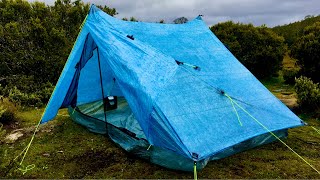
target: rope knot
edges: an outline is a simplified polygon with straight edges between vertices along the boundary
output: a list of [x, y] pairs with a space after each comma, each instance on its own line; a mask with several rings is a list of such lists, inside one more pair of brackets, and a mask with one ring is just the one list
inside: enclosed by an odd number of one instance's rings
[[23, 175], [27, 173], [29, 171], [35, 168], [35, 166], [36, 165], [32, 164], [30, 165], [29, 165], [24, 168], [23, 169], [23, 165], [21, 165], [21, 168], [19, 168], [17, 169], [21, 171]]

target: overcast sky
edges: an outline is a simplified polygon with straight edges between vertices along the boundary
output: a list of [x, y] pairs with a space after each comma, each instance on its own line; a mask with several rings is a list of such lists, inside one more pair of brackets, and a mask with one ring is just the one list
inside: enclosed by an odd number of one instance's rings
[[[106, 5], [116, 9], [119, 13], [116, 17], [120, 18], [127, 17], [134, 17], [141, 21], [155, 22], [164, 19], [166, 23], [171, 23], [175, 19], [183, 16], [191, 20], [200, 14], [204, 15], [203, 18], [208, 25], [212, 25], [221, 22], [229, 20], [245, 23], [252, 23], [258, 26], [264, 24], [270, 27], [285, 24], [303, 19], [307, 15], [320, 15], [320, 0], [84, 0], [82, 1], [102, 5]], [[49, 4], [53, 4], [54, 0], [38, 0], [43, 1]]]

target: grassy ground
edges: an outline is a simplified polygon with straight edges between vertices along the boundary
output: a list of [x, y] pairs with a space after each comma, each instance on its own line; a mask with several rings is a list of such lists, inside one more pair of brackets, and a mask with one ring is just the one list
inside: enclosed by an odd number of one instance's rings
[[[193, 173], [170, 170], [153, 164], [135, 157], [127, 153], [116, 145], [105, 136], [92, 133], [87, 130], [83, 127], [75, 123], [67, 116], [58, 116], [55, 120], [41, 126], [41, 127], [25, 160], [24, 165], [34, 164], [35, 168], [23, 174], [17, 169], [18, 165], [10, 162], [24, 149], [29, 141], [34, 128], [41, 116], [43, 109], [29, 109], [20, 109], [17, 115], [19, 120], [14, 128], [6, 128], [7, 134], [18, 128], [23, 128], [24, 136], [15, 142], [10, 144], [6, 143], [0, 141], [0, 178], [72, 178], [120, 178], [124, 179], [131, 178], [146, 178], [150, 179], [171, 178], [180, 178], [189, 179], [193, 178]], [[283, 145], [279, 142], [275, 142], [270, 144], [262, 146], [219, 160], [210, 162], [202, 171], [198, 172], [198, 178], [291, 178], [304, 178], [302, 179], [320, 178], [320, 175], [312, 169]], [[289, 130], [289, 135], [285, 142], [308, 161], [320, 170], [320, 135], [309, 126]], [[292, 86], [283, 85], [283, 81], [276, 78], [263, 82], [267, 87], [279, 97], [283, 95], [276, 90], [285, 89], [284, 91], [293, 92]], [[320, 120], [305, 114], [299, 116], [310, 125], [320, 128]], [[66, 110], [60, 110], [59, 115], [67, 115]]]

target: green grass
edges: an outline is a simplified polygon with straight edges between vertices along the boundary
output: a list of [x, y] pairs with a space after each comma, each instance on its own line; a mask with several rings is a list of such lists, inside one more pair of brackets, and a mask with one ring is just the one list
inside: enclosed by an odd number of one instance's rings
[[[10, 161], [22, 151], [29, 141], [31, 136], [32, 131], [27, 131], [24, 136], [13, 144], [0, 143], [0, 178], [51, 178], [66, 178], [70, 179], [77, 178], [119, 178], [123, 179], [134, 178], [146, 178], [150, 179], [175, 178], [192, 179], [194, 173], [171, 170], [156, 165], [135, 157], [121, 149], [105, 136], [92, 133], [83, 127], [73, 122], [69, 117], [62, 116], [58, 116], [55, 120], [42, 125], [24, 162], [24, 165], [34, 164], [36, 167], [23, 175], [20, 171], [17, 170], [18, 165], [10, 165]], [[212, 161], [201, 171], [197, 173], [199, 178], [264, 178], [296, 178], [311, 179], [320, 178], [320, 175], [312, 169], [283, 145], [279, 142], [275, 142], [270, 144], [262, 146], [216, 161]], [[320, 169], [320, 135], [309, 126], [289, 130], [289, 136], [284, 141], [297, 152], [318, 169]], [[44, 109], [33, 109], [29, 108], [24, 110], [19, 110], [17, 116], [20, 123], [19, 129], [36, 125]], [[275, 78], [264, 82], [269, 89], [287, 88], [289, 92], [293, 87], [284, 86], [281, 80]], [[303, 114], [299, 116], [309, 124], [319, 128], [320, 126], [320, 121], [307, 114]], [[58, 114], [67, 114], [66, 110], [60, 110]]]

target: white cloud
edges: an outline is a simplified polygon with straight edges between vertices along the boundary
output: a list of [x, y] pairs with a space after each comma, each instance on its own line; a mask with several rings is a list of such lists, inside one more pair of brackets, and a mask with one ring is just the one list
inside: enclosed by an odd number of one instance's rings
[[[145, 21], [154, 22], [163, 19], [167, 22], [171, 22], [176, 18], [184, 16], [191, 20], [200, 14], [204, 15], [204, 19], [208, 25], [212, 25], [222, 21], [230, 20], [245, 23], [252, 23], [255, 25], [260, 25], [265, 24], [268, 26], [272, 26], [284, 24], [303, 19], [307, 15], [316, 15], [320, 14], [320, 0], [270, 0], [266, 1], [258, 0], [191, 0], [125, 0], [83, 0], [86, 2], [102, 5], [106, 5], [115, 8], [119, 13], [118, 18], [128, 17], [134, 17], [140, 20]], [[54, 0], [42, 0], [49, 4], [53, 4]]]

